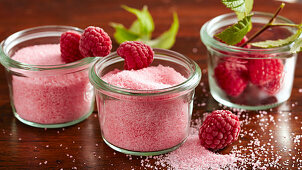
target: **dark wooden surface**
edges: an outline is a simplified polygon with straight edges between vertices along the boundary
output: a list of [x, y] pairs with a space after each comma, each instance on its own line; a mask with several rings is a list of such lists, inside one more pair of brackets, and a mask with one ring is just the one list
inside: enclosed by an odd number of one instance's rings
[[[200, 42], [199, 30], [206, 21], [222, 13], [230, 12], [217, 0], [174, 0], [140, 1], [122, 0], [118, 1], [108, 0], [101, 1], [97, 0], [43, 0], [0, 0], [0, 39], [2, 40], [14, 32], [27, 28], [42, 25], [69, 25], [84, 28], [89, 25], [101, 26], [112, 36], [114, 30], [107, 24], [112, 21], [122, 23], [127, 26], [136, 18], [119, 7], [122, 3], [140, 9], [144, 4], [148, 5], [155, 22], [155, 36], [168, 29], [172, 19], [172, 11], [176, 10], [180, 20], [180, 27], [176, 42], [172, 49], [181, 53], [195, 60], [203, 70], [203, 76], [201, 81], [204, 85], [197, 88], [193, 114], [195, 119], [201, 118], [204, 112], [208, 112], [222, 107], [213, 99], [209, 93], [206, 70], [206, 53], [205, 46]], [[141, 157], [135, 157], [131, 160], [123, 154], [114, 151], [107, 146], [102, 140], [96, 111], [85, 121], [72, 127], [56, 129], [44, 129], [34, 128], [23, 124], [14, 118], [9, 101], [9, 95], [3, 67], [0, 67], [0, 169], [58, 169], [62, 168], [67, 169], [88, 169], [144, 169], [141, 165]], [[254, 160], [258, 160], [264, 165], [268, 162], [276, 161], [278, 155], [282, 157], [277, 162], [277, 169], [285, 168], [296, 169], [302, 166], [302, 160], [300, 142], [294, 139], [302, 139], [297, 135], [302, 135], [302, 95], [299, 91], [302, 86], [302, 60], [298, 59], [293, 90], [291, 98], [280, 106], [263, 113], [252, 111], [240, 113], [243, 124], [243, 131], [238, 141], [232, 145], [241, 148], [247, 148], [247, 150], [241, 149], [241, 155], [250, 156], [249, 150], [258, 151], [264, 150], [263, 154], [256, 154]], [[280, 14], [296, 22], [302, 22], [302, 3], [287, 4], [285, 10]], [[256, 0], [254, 10], [272, 12], [279, 6], [280, 1], [264, 0]], [[234, 148], [230, 146], [219, 152], [226, 155]], [[251, 144], [255, 139], [260, 141], [260, 146]], [[113, 43], [113, 49], [117, 49], [117, 44]]]

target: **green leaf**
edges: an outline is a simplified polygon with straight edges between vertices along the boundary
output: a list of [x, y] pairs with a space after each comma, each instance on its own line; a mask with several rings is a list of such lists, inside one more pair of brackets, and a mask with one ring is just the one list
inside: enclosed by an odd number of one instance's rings
[[139, 37], [139, 35], [131, 31], [126, 29], [122, 24], [114, 23], [110, 23], [110, 24], [114, 29], [115, 27], [115, 30], [114, 37], [118, 44], [119, 42], [119, 44], [125, 41], [134, 41], [138, 39]]
[[135, 20], [130, 27], [129, 30], [130, 31], [137, 34], [141, 34], [140, 24], [138, 20]]
[[255, 1], [251, 0], [245, 0], [245, 12], [236, 12], [238, 20], [240, 20], [247, 16], [251, 13], [253, 6], [253, 2]]
[[135, 20], [132, 24], [130, 28], [129, 27], [129, 31], [138, 35], [139, 35], [141, 41], [146, 41], [150, 40], [151, 36], [151, 33], [143, 34], [141, 31], [140, 24], [138, 20]]
[[285, 39], [272, 40], [268, 40], [259, 42], [252, 43], [250, 44], [257, 47], [266, 48], [273, 48], [282, 46], [290, 44], [296, 40], [297, 39], [298, 39], [302, 32], [302, 28], [301, 28], [299, 29], [298, 29], [296, 33]]
[[235, 24], [227, 28], [223, 31], [215, 35], [218, 38], [224, 42], [229, 45], [234, 45], [240, 42], [250, 29], [251, 24], [251, 15], [247, 16]]
[[154, 48], [161, 48], [168, 49], [172, 47], [175, 41], [179, 26], [179, 23], [177, 13], [174, 12], [173, 15], [173, 22], [168, 30], [155, 39], [154, 40], [146, 41], [145, 43], [149, 45]]
[[246, 12], [245, 0], [222, 0], [222, 2], [226, 7], [231, 9], [232, 10], [236, 12]]
[[124, 5], [122, 5], [122, 9], [123, 8], [129, 12], [132, 13], [137, 16], [137, 20], [139, 24], [135, 23], [134, 24], [136, 25], [132, 25], [132, 30], [140, 31], [139, 32], [139, 34], [142, 35], [148, 35], [148, 37], [151, 37], [151, 33], [153, 32], [154, 28], [154, 23], [151, 15], [148, 10], [147, 6], [144, 6], [142, 10], [135, 9]]
[[164, 48], [168, 49], [172, 47], [175, 42], [176, 35], [178, 31], [179, 25], [178, 18], [176, 13], [173, 14], [173, 22], [169, 30], [165, 32], [155, 39], [153, 40], [149, 40], [151, 39], [151, 35], [154, 29], [154, 25], [152, 17], [149, 12], [147, 8], [147, 6], [144, 6], [142, 10], [139, 10], [125, 6], [122, 6], [122, 8], [136, 15], [137, 19], [133, 22], [129, 29], [125, 28], [122, 24], [114, 23], [110, 23], [110, 24], [115, 30], [114, 37], [117, 43], [121, 44], [122, 42], [127, 41], [142, 41], [154, 48]]
[[302, 51], [302, 37], [298, 39], [294, 42], [294, 44], [290, 50], [292, 53], [297, 53]]

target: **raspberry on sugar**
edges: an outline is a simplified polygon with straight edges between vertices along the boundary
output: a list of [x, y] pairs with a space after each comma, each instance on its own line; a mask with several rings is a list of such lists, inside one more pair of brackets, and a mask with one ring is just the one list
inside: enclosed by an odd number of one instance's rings
[[112, 42], [109, 36], [102, 28], [91, 26], [90, 26], [85, 29], [83, 34], [82, 35], [80, 40], [79, 49], [81, 53], [84, 57], [97, 57], [95, 56], [103, 57], [109, 54], [112, 48]]
[[130, 70], [132, 69], [136, 70], [141, 69], [147, 67], [152, 63], [154, 54], [153, 49], [149, 46], [141, 42], [137, 41], [127, 41], [123, 43], [122, 43], [118, 49], [117, 50], [117, 54], [126, 60], [125, 61], [124, 67], [126, 70]]
[[76, 61], [81, 59], [84, 58], [81, 54], [79, 50], [79, 43], [81, 35], [81, 34], [78, 33], [73, 31], [67, 31], [61, 35], [60, 41], [60, 45], [61, 57], [64, 62], [68, 63]]
[[209, 116], [208, 115], [200, 128], [199, 133], [199, 137], [201, 145], [208, 149], [216, 150], [221, 149], [232, 143], [238, 139], [238, 137], [240, 130], [240, 123], [238, 117], [231, 112], [227, 110], [217, 110], [212, 112]]

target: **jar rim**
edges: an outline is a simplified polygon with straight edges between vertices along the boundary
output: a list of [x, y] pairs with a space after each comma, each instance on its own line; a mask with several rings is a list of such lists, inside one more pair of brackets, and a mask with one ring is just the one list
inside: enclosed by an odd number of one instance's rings
[[[45, 25], [43, 26], [33, 27], [16, 32], [9, 36], [0, 43], [0, 61], [2, 65], [8, 69], [14, 68], [24, 70], [34, 71], [53, 70], [63, 69], [76, 68], [93, 62], [97, 60], [97, 57], [86, 57], [80, 60], [79, 60], [69, 63], [53, 65], [37, 65], [29, 64], [17, 61], [11, 58], [7, 53], [7, 51], [22, 42], [33, 39], [38, 38], [44, 37], [48, 37], [53, 36], [51, 37], [59, 36], [64, 32], [69, 30], [71, 31], [75, 31], [81, 33], [83, 32], [83, 30], [79, 28], [71, 26], [57, 25]], [[23, 39], [18, 43], [16, 43], [12, 45], [10, 44], [12, 43], [19, 39]], [[31, 35], [34, 37], [27, 37], [27, 35]], [[13, 47], [6, 49], [10, 45]]]
[[180, 64], [186, 64], [190, 66], [190, 74], [188, 78], [184, 81], [179, 84], [166, 88], [147, 90], [136, 90], [118, 87], [110, 84], [104, 81], [97, 73], [96, 67], [98, 64], [100, 65], [110, 61], [111, 60], [118, 58], [118, 62], [124, 60], [119, 56], [118, 56], [117, 52], [113, 52], [107, 56], [103, 58], [98, 59], [90, 68], [89, 73], [89, 78], [91, 83], [95, 88], [99, 90], [101, 89], [107, 91], [124, 95], [137, 96], [150, 96], [159, 95], [176, 92], [176, 91], [180, 92], [186, 90], [194, 88], [198, 85], [201, 78], [201, 70], [197, 63], [191, 59], [177, 52], [165, 49], [162, 49], [154, 48], [154, 59], [158, 59], [156, 54], [161, 55], [168, 55], [180, 58], [185, 62]]
[[[220, 21], [228, 17], [237, 17], [235, 13], [228, 13], [226, 14], [220, 15], [215, 17], [208, 21], [201, 27], [200, 32], [200, 36], [202, 41], [206, 46], [213, 47], [227, 51], [234, 52], [241, 52], [252, 53], [259, 52], [267, 54], [277, 53], [288, 52], [290, 44], [279, 47], [273, 48], [269, 48], [251, 49], [240, 47], [228, 45], [219, 41], [214, 38], [209, 33], [209, 29], [214, 28], [213, 26]], [[271, 13], [255, 11], [253, 12], [254, 14], [251, 19], [256, 16], [260, 17], [261, 16], [266, 17], [270, 17], [270, 18], [274, 15]], [[276, 20], [277, 19], [283, 21], [283, 22], [288, 23], [294, 24], [294, 22], [289, 19], [282, 16], [277, 16]]]

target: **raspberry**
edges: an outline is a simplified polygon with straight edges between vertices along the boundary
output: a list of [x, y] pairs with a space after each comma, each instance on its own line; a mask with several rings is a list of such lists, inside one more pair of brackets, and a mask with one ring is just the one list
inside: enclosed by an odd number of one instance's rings
[[284, 67], [281, 59], [250, 59], [248, 66], [249, 72], [250, 81], [254, 84], [256, 85], [270, 87], [277, 87], [276, 84], [277, 83], [281, 80]]
[[235, 97], [240, 95], [244, 90], [248, 83], [248, 72], [246, 64], [247, 64], [247, 61], [233, 57], [225, 57], [223, 62], [218, 63], [218, 64], [214, 70], [214, 74], [216, 81], [218, 85], [224, 92], [230, 96]]
[[282, 82], [283, 84], [283, 77], [281, 74], [281, 77], [277, 77], [269, 82], [259, 87], [261, 88], [269, 94], [272, 95], [277, 94], [275, 93], [279, 92], [279, 91], [281, 87]]
[[112, 48], [112, 42], [110, 38], [106, 32], [101, 28], [97, 27], [90, 26], [85, 29], [83, 34], [82, 35], [80, 40], [79, 49], [81, 53], [84, 57], [94, 57], [98, 56], [103, 57], [109, 54]]
[[61, 35], [60, 42], [60, 48], [62, 60], [67, 63], [73, 62], [81, 59], [84, 58], [81, 54], [79, 50], [79, 43], [81, 35], [79, 33], [71, 31], [67, 31]]
[[130, 70], [132, 69], [136, 70], [147, 67], [152, 63], [153, 59], [154, 53], [151, 47], [138, 41], [126, 41], [121, 44], [117, 50], [117, 54], [123, 58], [125, 59], [124, 67], [126, 70]]
[[208, 149], [216, 150], [221, 149], [232, 143], [238, 139], [238, 137], [240, 130], [240, 123], [238, 117], [231, 112], [227, 110], [215, 110], [217, 111], [213, 111], [209, 116], [208, 115], [199, 130], [199, 137], [201, 145]]

